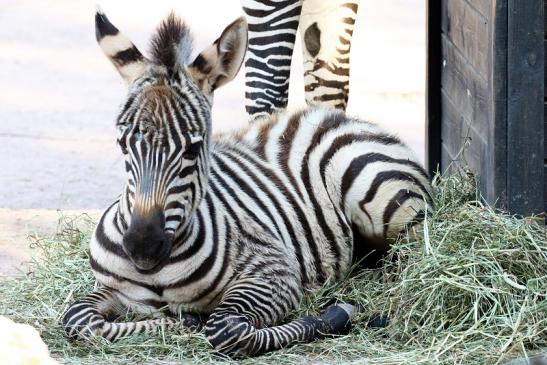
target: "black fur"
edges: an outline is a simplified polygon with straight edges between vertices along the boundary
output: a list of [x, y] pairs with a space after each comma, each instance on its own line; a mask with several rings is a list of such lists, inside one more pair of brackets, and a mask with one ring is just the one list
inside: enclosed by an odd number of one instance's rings
[[306, 48], [312, 57], [316, 57], [319, 52], [321, 48], [321, 32], [316, 21], [313, 24], [309, 26], [305, 32], [304, 41]]
[[98, 11], [95, 15], [95, 26], [96, 38], [98, 42], [104, 37], [110, 35], [114, 35], [118, 34], [118, 30], [109, 20], [104, 13]]
[[151, 41], [151, 49], [152, 61], [157, 64], [166, 66], [169, 68], [173, 68], [178, 65], [186, 65], [191, 53], [193, 40], [189, 28], [185, 25], [181, 19], [174, 15], [174, 13], [170, 13], [166, 19], [161, 23]]

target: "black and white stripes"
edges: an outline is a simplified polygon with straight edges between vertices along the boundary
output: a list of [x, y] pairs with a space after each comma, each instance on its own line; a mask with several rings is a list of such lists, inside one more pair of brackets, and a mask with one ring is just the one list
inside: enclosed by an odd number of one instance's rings
[[246, 108], [248, 113], [253, 116], [257, 116], [269, 114], [274, 110], [284, 108], [287, 104], [290, 72], [293, 49], [300, 17], [302, 0], [283, 0], [279, 1], [263, 0], [243, 0], [242, 4], [248, 22], [249, 42], [247, 57], [245, 64]]
[[[234, 78], [242, 62], [247, 41], [245, 22], [241, 18], [230, 25], [216, 42], [201, 53], [193, 63], [187, 63], [183, 54], [190, 41], [183, 25], [172, 15], [162, 26], [154, 44], [164, 50], [149, 60], [134, 52], [123, 65], [113, 62], [124, 78], [131, 80], [128, 97], [117, 119], [119, 130], [118, 141], [126, 159], [127, 181], [121, 197], [107, 209], [96, 228], [90, 244], [91, 269], [104, 288], [71, 305], [62, 322], [70, 337], [81, 338], [97, 335], [113, 340], [134, 334], [172, 328], [177, 323], [193, 328], [202, 327], [215, 349], [234, 357], [255, 355], [328, 335], [347, 332], [353, 309], [351, 305], [341, 304], [330, 306], [322, 316], [301, 318], [281, 325], [285, 317], [298, 306], [305, 293], [316, 289], [328, 279], [341, 280], [355, 261], [354, 252], [385, 251], [392, 240], [425, 215], [431, 204], [430, 187], [427, 176], [410, 150], [397, 139], [374, 125], [348, 116], [334, 109], [316, 107], [298, 112], [277, 112], [235, 133], [211, 137], [211, 103], [213, 90]], [[102, 32], [113, 28], [104, 15], [99, 13], [97, 23], [99, 43], [110, 59], [134, 46], [118, 32]], [[127, 307], [151, 314], [162, 308], [181, 319], [159, 318], [141, 322], [111, 323], [111, 315], [122, 315]], [[143, 63], [147, 67], [132, 67], [132, 62]], [[206, 319], [195, 314], [209, 315]]]
[[302, 34], [304, 59], [304, 78], [306, 102], [310, 104], [328, 105], [345, 111], [347, 105], [349, 92], [350, 60], [350, 54], [353, 32], [357, 16], [359, 0], [304, 0], [300, 25]]
[[349, 90], [350, 54], [352, 36], [357, 14], [359, 0], [241, 0], [249, 25], [249, 49], [245, 65], [247, 112], [253, 117], [263, 116], [286, 107], [288, 98], [289, 77], [295, 39], [299, 26], [303, 46], [304, 76], [306, 103], [328, 105], [344, 111], [347, 105]]

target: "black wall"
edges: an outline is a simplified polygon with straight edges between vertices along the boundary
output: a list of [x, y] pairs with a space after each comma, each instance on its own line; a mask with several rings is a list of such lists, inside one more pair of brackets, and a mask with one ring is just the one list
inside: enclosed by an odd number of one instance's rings
[[544, 33], [543, 0], [429, 0], [428, 19], [428, 166], [433, 171], [438, 165], [442, 171], [468, 166], [479, 177], [482, 194], [488, 202], [497, 204], [515, 213], [528, 215], [542, 212], [546, 207], [544, 164], [544, 121], [545, 96], [544, 85]]

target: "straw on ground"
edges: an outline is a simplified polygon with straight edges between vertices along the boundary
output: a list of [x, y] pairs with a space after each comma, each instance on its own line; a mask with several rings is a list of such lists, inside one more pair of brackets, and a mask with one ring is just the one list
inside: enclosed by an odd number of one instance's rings
[[[358, 305], [360, 310], [351, 333], [347, 336], [326, 339], [309, 344], [304, 344], [246, 361], [250, 364], [261, 363], [299, 364], [320, 361], [330, 363], [403, 364], [455, 363], [476, 364], [503, 363], [514, 357], [524, 357], [547, 350], [547, 244], [545, 228], [542, 222], [532, 219], [518, 219], [481, 204], [473, 177], [463, 175], [449, 177], [436, 177], [434, 181], [437, 207], [435, 214], [427, 219], [423, 233], [414, 238], [403, 238], [394, 245], [381, 270], [364, 270], [356, 272], [339, 284], [328, 283], [315, 295], [308, 297], [294, 316], [318, 313], [334, 299]], [[186, 363], [204, 363], [225, 362], [229, 360], [213, 352], [202, 334], [192, 334], [183, 330], [156, 335], [128, 338], [112, 344], [99, 339], [91, 343], [74, 343], [67, 340], [60, 325], [60, 317], [71, 302], [91, 291], [96, 284], [89, 268], [87, 245], [92, 224], [85, 217], [65, 218], [56, 236], [48, 238], [34, 238], [32, 244], [40, 248], [44, 253], [31, 264], [32, 273], [23, 278], [3, 282], [0, 291], [1, 314], [36, 327], [53, 354], [67, 364]], [[368, 324], [370, 319], [379, 314], [388, 315], [390, 319], [387, 328], [373, 329]], [[84, 221], [89, 228], [81, 230], [74, 227]]]

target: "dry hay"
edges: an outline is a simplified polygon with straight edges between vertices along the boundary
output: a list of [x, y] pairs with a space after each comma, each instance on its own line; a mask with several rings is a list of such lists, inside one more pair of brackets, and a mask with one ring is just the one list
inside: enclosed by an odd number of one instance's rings
[[[437, 210], [434, 216], [428, 217], [423, 234], [414, 239], [404, 238], [394, 246], [382, 270], [361, 271], [337, 285], [326, 284], [319, 294], [305, 300], [293, 318], [303, 314], [316, 314], [334, 299], [357, 304], [360, 310], [351, 334], [300, 345], [243, 362], [251, 364], [295, 364], [319, 362], [335, 363], [402, 364], [438, 363], [443, 364], [487, 364], [504, 363], [515, 357], [525, 357], [547, 350], [547, 246], [545, 227], [540, 220], [518, 219], [492, 209], [479, 201], [474, 180], [467, 175], [435, 178]], [[60, 325], [61, 315], [73, 301], [91, 291], [96, 284], [89, 269], [87, 245], [92, 224], [86, 217], [68, 219], [64, 217], [57, 236], [33, 240], [32, 244], [44, 253], [31, 263], [32, 273], [26, 277], [2, 282], [0, 292], [0, 313], [20, 322], [32, 324], [39, 330], [53, 354], [67, 364], [186, 363], [226, 362], [230, 360], [213, 352], [203, 335], [180, 331], [128, 338], [112, 344], [99, 339], [92, 343], [75, 343], [67, 340]], [[390, 321], [386, 328], [374, 329], [367, 325], [371, 317], [380, 313], [389, 315]], [[83, 221], [87, 221], [87, 230], [74, 229]]]

